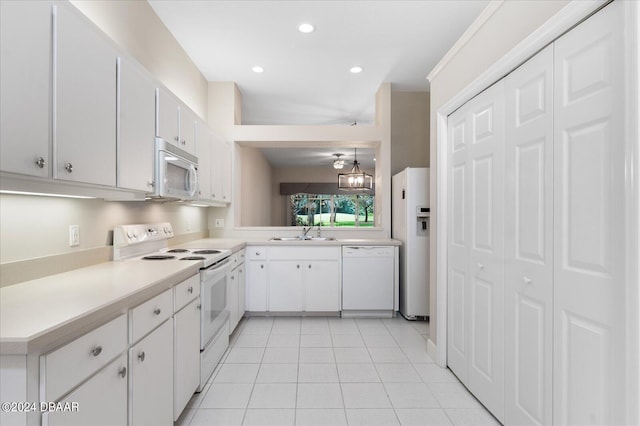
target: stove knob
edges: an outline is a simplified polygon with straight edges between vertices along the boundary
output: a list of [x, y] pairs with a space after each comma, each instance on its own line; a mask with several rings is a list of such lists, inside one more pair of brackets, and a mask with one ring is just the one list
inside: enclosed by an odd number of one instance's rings
[[138, 231], [136, 230], [134, 230], [133, 233], [134, 238], [137, 239], [139, 235]]
[[127, 236], [129, 239], [133, 239], [134, 237], [134, 235], [132, 231], [127, 231]]

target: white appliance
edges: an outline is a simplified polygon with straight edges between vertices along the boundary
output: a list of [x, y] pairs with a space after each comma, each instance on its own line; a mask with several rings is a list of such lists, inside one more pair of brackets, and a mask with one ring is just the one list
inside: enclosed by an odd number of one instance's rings
[[393, 317], [395, 310], [395, 282], [394, 278], [395, 260], [395, 246], [343, 246], [342, 251], [343, 281], [342, 288], [342, 316], [378, 316]]
[[161, 138], [155, 138], [155, 190], [152, 197], [188, 200], [193, 200], [197, 198], [198, 190], [198, 175], [197, 171], [198, 161], [197, 157], [175, 146]]
[[402, 241], [399, 254], [400, 266], [399, 274], [400, 286], [399, 292], [400, 302], [400, 312], [405, 318], [414, 320], [420, 317], [429, 317], [429, 225], [430, 219], [429, 196], [429, 168], [407, 168], [392, 177], [392, 238]]
[[115, 261], [122, 260], [145, 261], [172, 261], [176, 262], [185, 261], [200, 262], [200, 268], [201, 301], [200, 344], [201, 359], [200, 366], [200, 385], [196, 391], [201, 391], [229, 345], [229, 311], [227, 307], [227, 287], [228, 273], [232, 265], [230, 261], [231, 251], [226, 249], [168, 248], [167, 244], [169, 239], [173, 237], [173, 231], [170, 223], [160, 223], [117, 226], [114, 230], [113, 258]]

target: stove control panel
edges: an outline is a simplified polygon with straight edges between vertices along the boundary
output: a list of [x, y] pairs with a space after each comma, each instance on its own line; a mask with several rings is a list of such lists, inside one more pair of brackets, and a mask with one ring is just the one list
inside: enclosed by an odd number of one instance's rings
[[165, 240], [174, 236], [172, 227], [170, 223], [161, 223], [157, 224], [147, 224], [125, 225], [119, 226], [114, 229], [114, 246], [121, 247], [137, 243]]

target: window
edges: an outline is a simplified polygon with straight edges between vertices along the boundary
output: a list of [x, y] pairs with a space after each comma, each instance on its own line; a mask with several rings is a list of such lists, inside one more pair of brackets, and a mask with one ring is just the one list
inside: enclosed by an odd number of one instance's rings
[[362, 194], [345, 194], [327, 195], [298, 193], [290, 196], [289, 215], [289, 225], [294, 226], [311, 226], [319, 225], [323, 227], [374, 227], [374, 195]]

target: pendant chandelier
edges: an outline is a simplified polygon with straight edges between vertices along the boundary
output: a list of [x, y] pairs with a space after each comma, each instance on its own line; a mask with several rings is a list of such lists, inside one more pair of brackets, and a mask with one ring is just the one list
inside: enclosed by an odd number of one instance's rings
[[350, 173], [340, 173], [338, 176], [338, 188], [342, 190], [361, 191], [371, 190], [373, 187], [373, 180], [372, 175], [369, 174], [360, 170], [358, 161], [357, 160], [357, 151], [354, 147], [354, 162]]

